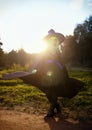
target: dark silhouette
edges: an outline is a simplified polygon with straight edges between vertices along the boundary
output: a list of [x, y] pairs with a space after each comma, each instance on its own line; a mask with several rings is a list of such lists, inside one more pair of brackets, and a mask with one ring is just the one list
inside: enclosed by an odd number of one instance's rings
[[67, 70], [63, 62], [62, 63], [61, 54], [59, 48], [58, 48], [62, 41], [64, 41], [64, 36], [62, 34], [58, 33], [51, 29], [49, 32], [49, 34], [44, 38], [47, 42], [48, 46], [48, 48], [44, 55], [41, 59], [36, 62], [36, 65], [34, 65], [37, 70], [37, 72], [33, 74], [21, 77], [21, 78], [24, 82], [28, 84], [28, 83], [38, 87], [41, 90], [45, 93], [50, 103], [50, 108], [48, 113], [46, 117], [52, 117], [56, 114], [54, 113], [60, 113], [61, 111], [60, 104], [59, 106], [58, 100], [57, 102], [58, 97], [66, 97], [71, 98], [75, 96], [80, 90], [83, 85], [84, 85], [83, 82], [82, 82], [78, 80], [73, 78], [69, 78]]
[[37, 87], [45, 93], [50, 103], [50, 107], [49, 111], [47, 115], [47, 117], [51, 117], [55, 115], [54, 109], [55, 110], [56, 108], [57, 112], [58, 113], [62, 112], [61, 111], [60, 107], [57, 101], [57, 98], [60, 97], [64, 97], [73, 98], [80, 90], [84, 84], [82, 84], [84, 83], [78, 80], [73, 78], [69, 78], [68, 74], [67, 73], [66, 67], [58, 61], [57, 62], [52, 60], [52, 61], [47, 60], [47, 61], [45, 60], [39, 63], [39, 71], [38, 71], [34, 74], [29, 75], [21, 77], [21, 79], [25, 82], [23, 83], [31, 84]]

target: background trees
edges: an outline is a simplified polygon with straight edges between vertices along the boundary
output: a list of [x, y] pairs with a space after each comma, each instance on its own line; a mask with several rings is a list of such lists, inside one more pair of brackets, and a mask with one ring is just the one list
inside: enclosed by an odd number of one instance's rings
[[64, 62], [64, 63], [68, 64], [66, 63], [73, 64], [74, 64], [76, 59], [76, 51], [77, 53], [76, 49], [77, 51], [77, 46], [76, 42], [74, 38], [74, 36], [70, 35], [68, 36], [66, 36], [65, 40], [61, 48], [62, 48], [62, 58]]
[[0, 69], [2, 69], [2, 67], [4, 64], [4, 53], [2, 47], [3, 43], [1, 41], [0, 44]]
[[66, 36], [66, 39], [65, 39], [63, 47], [62, 46], [63, 51], [62, 55], [66, 61], [66, 63], [69, 62], [71, 62], [69, 63], [76, 65], [74, 64], [78, 65], [78, 64], [89, 67], [92, 67], [92, 16], [89, 17], [89, 18], [85, 20], [82, 24], [78, 24], [74, 30], [74, 35], [72, 36]]
[[92, 68], [92, 16], [89, 17], [89, 18], [84, 21], [84, 23], [80, 24], [78, 24], [76, 28], [74, 30], [74, 37], [78, 46], [78, 51], [77, 60], [82, 64], [87, 66], [91, 66]]
[[6, 59], [6, 65], [4, 65], [8, 68], [12, 67], [16, 67], [16, 65], [23, 67], [24, 67], [28, 64], [30, 64], [31, 58], [31, 54], [26, 53], [23, 49], [21, 49], [17, 51], [13, 50], [11, 52], [7, 53], [5, 57]]

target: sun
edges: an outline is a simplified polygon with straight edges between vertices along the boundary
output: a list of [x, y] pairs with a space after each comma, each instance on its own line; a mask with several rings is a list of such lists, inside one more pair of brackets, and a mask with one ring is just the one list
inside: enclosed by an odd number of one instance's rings
[[40, 53], [46, 50], [47, 46], [45, 42], [44, 41], [40, 39], [41, 40], [37, 39], [39, 40], [35, 39], [36, 40], [33, 40], [31, 44], [26, 46], [25, 48], [24, 46], [26, 52], [27, 51], [29, 53]]

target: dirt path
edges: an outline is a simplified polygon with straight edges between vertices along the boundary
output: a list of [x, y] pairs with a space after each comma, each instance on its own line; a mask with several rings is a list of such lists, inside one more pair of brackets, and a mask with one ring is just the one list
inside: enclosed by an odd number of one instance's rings
[[40, 115], [30, 114], [19, 112], [7, 110], [0, 110], [0, 130], [92, 130], [92, 122], [79, 122], [78, 120], [74, 121], [73, 119], [67, 119], [67, 120], [55, 118], [56, 119], [50, 119], [47, 121], [44, 120], [44, 115]]

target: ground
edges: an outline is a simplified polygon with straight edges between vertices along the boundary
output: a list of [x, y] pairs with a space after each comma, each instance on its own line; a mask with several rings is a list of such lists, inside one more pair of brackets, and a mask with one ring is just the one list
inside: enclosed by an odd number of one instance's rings
[[57, 118], [52, 118], [48, 120], [44, 120], [44, 114], [32, 114], [21, 112], [16, 111], [12, 110], [0, 110], [0, 130], [92, 130], [92, 122], [90, 121], [91, 122], [87, 121], [84, 121], [74, 120], [70, 118], [66, 119], [60, 118], [62, 119], [60, 119], [56, 117]]

